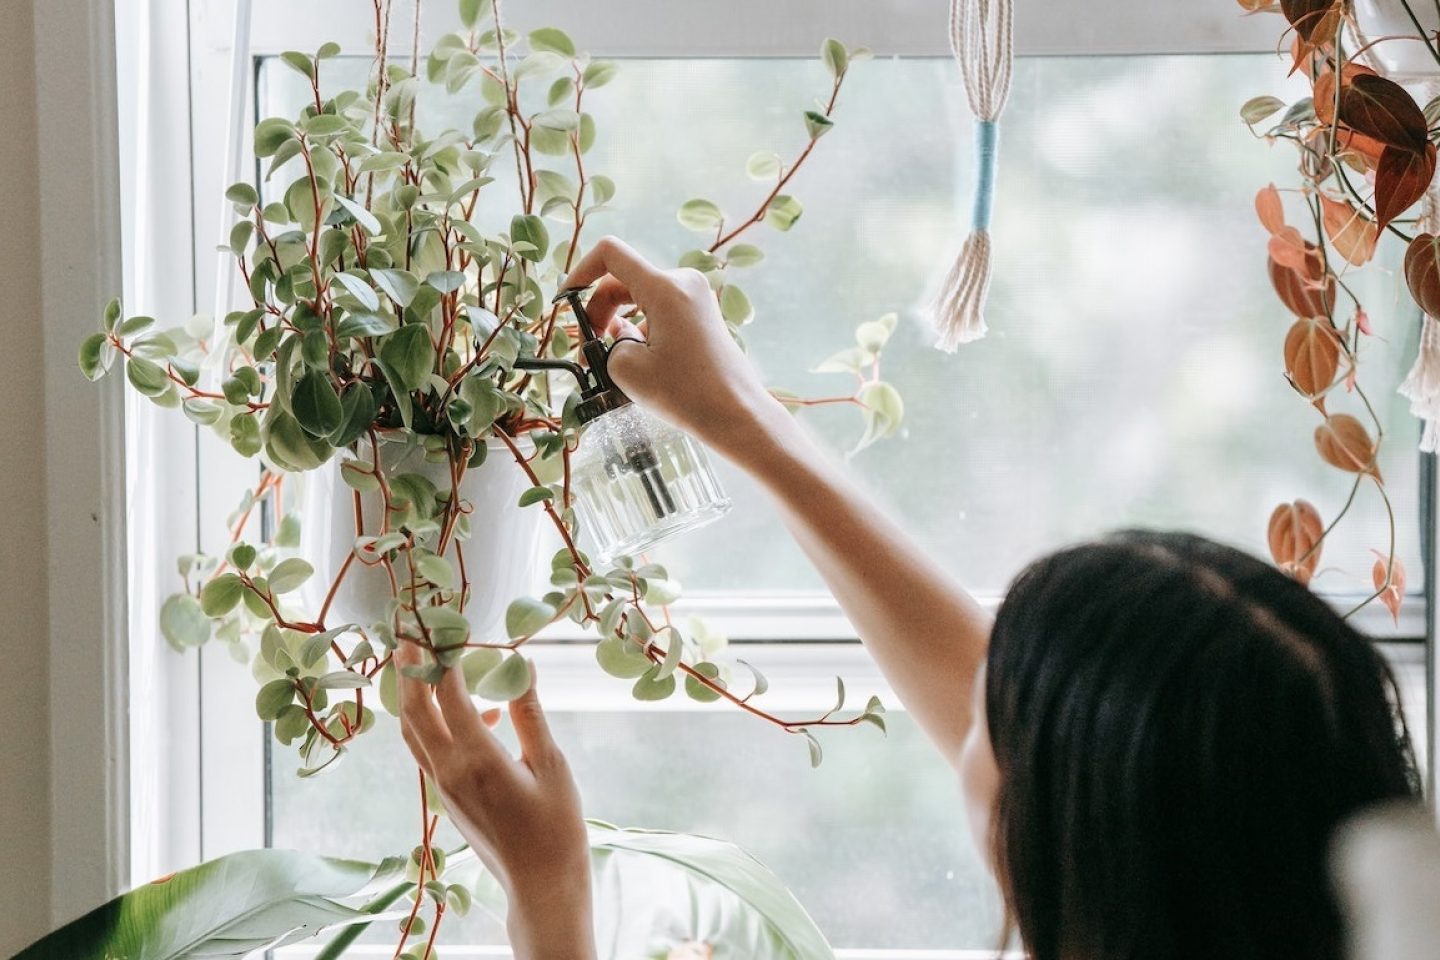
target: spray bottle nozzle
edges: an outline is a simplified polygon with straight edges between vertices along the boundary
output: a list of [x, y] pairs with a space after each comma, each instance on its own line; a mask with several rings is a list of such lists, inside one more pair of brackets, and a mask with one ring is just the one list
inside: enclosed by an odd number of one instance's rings
[[572, 373], [580, 387], [580, 402], [576, 409], [576, 417], [584, 424], [609, 411], [631, 403], [629, 399], [610, 378], [608, 371], [609, 349], [595, 330], [582, 299], [589, 287], [563, 289], [551, 300], [554, 305], [567, 300], [573, 312], [582, 338], [581, 352], [586, 362], [584, 367], [574, 361], [533, 358], [516, 359], [515, 366], [521, 369], [557, 369]]

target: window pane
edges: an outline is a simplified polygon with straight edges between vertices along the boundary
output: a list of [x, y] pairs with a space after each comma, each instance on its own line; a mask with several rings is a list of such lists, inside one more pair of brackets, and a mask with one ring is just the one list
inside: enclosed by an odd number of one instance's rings
[[[868, 727], [824, 735], [826, 758], [819, 770], [809, 770], [804, 743], [746, 715], [714, 712], [656, 712], [641, 710], [594, 713], [550, 712], [550, 723], [581, 787], [587, 815], [617, 824], [698, 833], [735, 841], [773, 869], [807, 908], [833, 944], [840, 947], [981, 949], [995, 946], [999, 903], [968, 837], [954, 775], [905, 714], [891, 713], [888, 739]], [[299, 780], [291, 752], [278, 750], [272, 785], [275, 845], [349, 857], [380, 857], [411, 849], [420, 831], [416, 780], [395, 721], [383, 716], [340, 765], [312, 780]], [[441, 943], [504, 943], [499, 926], [474, 913], [453, 926], [447, 918]], [[393, 941], [394, 926], [387, 924], [370, 938]], [[459, 840], [447, 832], [441, 842], [449, 847]], [[364, 805], [343, 799], [363, 795]]]
[[[967, 226], [971, 168], [970, 119], [954, 66], [947, 60], [888, 60], [859, 64], [842, 94], [836, 125], [792, 184], [806, 211], [791, 233], [753, 229], [768, 258], [742, 276], [758, 315], [745, 334], [769, 382], [813, 397], [849, 392], [848, 375], [808, 373], [819, 360], [850, 343], [855, 323], [899, 310], [902, 320], [883, 369], [906, 397], [906, 431], [853, 457], [854, 468], [936, 557], [978, 593], [998, 593], [1026, 560], [1072, 540], [1126, 525], [1186, 526], [1262, 552], [1265, 519], [1276, 503], [1303, 495], [1331, 518], [1345, 501], [1352, 480], [1318, 460], [1311, 439], [1318, 418], [1282, 379], [1281, 342], [1291, 319], [1269, 289], [1262, 232], [1251, 210], [1257, 187], [1293, 181], [1293, 150], [1252, 139], [1237, 116], [1238, 104], [1259, 91], [1298, 94], [1273, 56], [1026, 59], [1017, 65], [1014, 96], [1004, 119], [989, 338], [948, 357], [936, 351], [920, 308]], [[617, 180], [615, 210], [593, 220], [593, 236], [614, 231], [665, 263], [699, 241], [674, 218], [679, 204], [696, 195], [715, 199], [735, 220], [751, 213], [767, 188], [744, 177], [745, 158], [761, 148], [793, 157], [805, 138], [799, 114], [827, 81], [818, 62], [795, 60], [626, 61], [615, 82], [590, 96], [600, 135], [586, 165]], [[1376, 264], [1349, 280], [1370, 308], [1377, 335], [1366, 340], [1363, 381], [1388, 430], [1383, 468], [1400, 522], [1400, 557], [1418, 570], [1416, 426], [1394, 391], [1412, 357], [1419, 324], [1396, 275], [1399, 246], [1386, 243]], [[660, 554], [691, 592], [817, 592], [821, 584], [753, 486], [733, 474], [728, 482], [738, 506], [720, 525], [669, 544]], [[1367, 488], [1327, 549], [1320, 590], [1352, 594], [1368, 588], [1369, 549], [1386, 545], [1385, 511]], [[264, 109], [292, 114], [305, 100], [302, 78], [270, 63], [261, 75]], [[856, 411], [829, 407], [805, 417], [840, 452], [861, 432]], [[478, 100], [469, 95], [428, 103], [429, 126], [467, 129]], [[363, 83], [365, 60], [328, 66], [339, 81]], [[494, 199], [492, 226], [502, 230], [510, 208]], [[1332, 408], [1359, 410], [1355, 397], [1335, 396]]]

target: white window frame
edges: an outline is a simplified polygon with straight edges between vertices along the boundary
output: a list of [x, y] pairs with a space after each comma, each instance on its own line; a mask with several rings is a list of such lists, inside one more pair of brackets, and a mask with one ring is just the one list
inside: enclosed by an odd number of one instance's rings
[[[125, 775], [111, 778], [107, 811], [123, 798], [126, 822], [113, 824], [101, 847], [117, 866], [111, 872], [134, 883], [185, 864], [265, 842], [264, 744], [259, 730], [205, 722], [205, 718], [248, 713], [252, 691], [229, 680], [235, 670], [218, 648], [178, 657], [153, 639], [159, 600], [173, 588], [172, 558], [178, 553], [220, 547], [218, 530], [196, 518], [225, 515], [252, 478], [215, 469], [206, 452], [220, 441], [142, 403], [131, 406], [127, 435], [118, 426], [118, 383], [102, 390], [113, 438], [124, 434], [131, 464], [143, 463], [146, 495], [125, 505], [133, 535], [128, 558], [136, 582], [154, 585], [154, 596], [134, 596], [127, 614], [124, 586], [112, 569], [100, 613], [129, 622], [131, 636], [128, 685], [110, 686], [98, 709], [115, 713], [120, 689], [132, 700]], [[129, 270], [125, 286], [130, 310], [174, 319], [212, 309], [216, 269], [213, 247], [223, 235], [221, 193], [234, 0], [191, 0], [184, 5], [148, 0], [113, 0], [121, 18], [120, 140], [127, 163], [127, 259], [149, 271]], [[733, 0], [722, 7], [696, 5], [677, 17], [675, 0], [527, 0], [506, 11], [517, 28], [560, 23], [598, 55], [621, 57], [812, 56], [823, 33], [870, 45], [878, 55], [948, 56], [940, 0]], [[1182, 0], [1037, 1], [1022, 5], [1016, 31], [1020, 55], [1273, 52], [1279, 24], [1272, 16], [1242, 17], [1235, 7]], [[832, 599], [735, 599], [682, 600], [675, 613], [706, 615], [738, 642], [764, 644], [777, 709], [812, 706], [829, 698], [831, 675], [843, 674], [854, 691], [889, 693]], [[258, 58], [337, 39], [347, 51], [370, 49], [369, 22], [355, 13], [357, 0], [253, 0], [252, 56]], [[558, 706], [567, 709], [612, 709], [632, 706], [622, 684], [597, 684], [589, 649], [578, 643], [556, 642], [535, 648]], [[1381, 608], [1369, 609], [1358, 622], [1401, 665], [1425, 658], [1432, 692], [1440, 678], [1433, 647], [1394, 642], [1435, 636], [1440, 613], [1412, 603], [1395, 625]], [[450, 0], [428, 0], [426, 37], [457, 26]], [[409, 49], [409, 6], [401, 1], [394, 13], [394, 45]], [[124, 476], [125, 457], [111, 445], [97, 466], [104, 477]], [[172, 258], [146, 255], [188, 244], [194, 260], [177, 269]], [[87, 289], [70, 293], [82, 317], [104, 298]], [[884, 952], [885, 957], [961, 958], [972, 953]], [[125, 654], [124, 630], [114, 630], [107, 657]], [[107, 16], [111, 0], [88, 0], [92, 18]], [[91, 41], [102, 55], [111, 34], [95, 26]], [[1437, 742], [1434, 696], [1430, 696], [1429, 742]], [[105, 542], [112, 555], [123, 540], [123, 526]], [[55, 691], [78, 681], [68, 674], [51, 678]], [[677, 700], [661, 709], [712, 709]], [[66, 5], [37, 4], [37, 34], [43, 9]], [[882, 954], [850, 951], [851, 960]], [[66, 786], [57, 764], [55, 787]]]

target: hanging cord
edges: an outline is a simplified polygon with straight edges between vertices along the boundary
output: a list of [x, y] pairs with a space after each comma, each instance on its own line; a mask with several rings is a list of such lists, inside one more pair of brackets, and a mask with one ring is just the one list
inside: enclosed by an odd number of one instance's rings
[[942, 285], [933, 306], [939, 348], [951, 353], [960, 345], [983, 337], [987, 328], [983, 317], [992, 271], [992, 247], [989, 229], [993, 208], [998, 147], [998, 121], [1008, 101], [1013, 67], [1013, 0], [950, 0], [950, 44], [959, 67], [975, 123], [976, 165], [975, 192], [970, 233]]
[[[1425, 314], [1420, 317], [1420, 348], [1415, 358], [1415, 363], [1399, 390], [1400, 395], [1410, 402], [1410, 412], [1419, 418], [1424, 428], [1420, 434], [1420, 450], [1424, 453], [1434, 453], [1440, 449], [1440, 319]], [[1420, 226], [1425, 233], [1440, 234], [1440, 178], [1426, 190], [1420, 216]], [[1440, 82], [1432, 80], [1423, 86], [1424, 104], [1440, 95]]]

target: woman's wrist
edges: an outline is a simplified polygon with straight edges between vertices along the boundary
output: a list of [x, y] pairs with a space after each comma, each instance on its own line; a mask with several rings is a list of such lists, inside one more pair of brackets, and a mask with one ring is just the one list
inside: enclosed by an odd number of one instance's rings
[[507, 922], [507, 928], [516, 960], [592, 960], [596, 955], [594, 938], [591, 890], [587, 871], [584, 880], [511, 890], [508, 896], [510, 907]]

